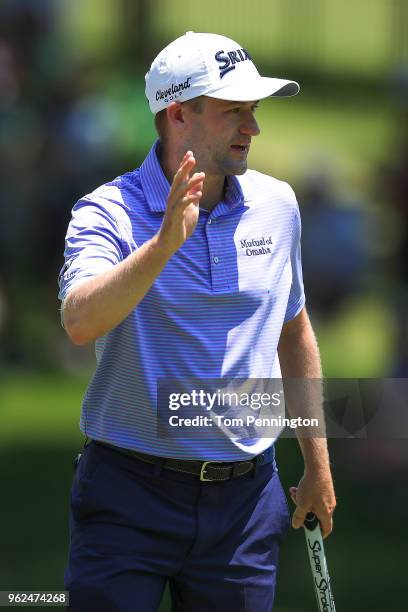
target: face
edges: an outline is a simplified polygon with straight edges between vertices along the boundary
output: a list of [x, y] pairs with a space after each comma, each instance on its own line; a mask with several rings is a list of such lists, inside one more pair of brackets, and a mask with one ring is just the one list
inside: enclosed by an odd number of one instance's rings
[[187, 106], [185, 121], [185, 138], [183, 144], [186, 150], [191, 149], [197, 161], [197, 168], [209, 175], [223, 176], [243, 174], [247, 169], [247, 159], [252, 137], [259, 134], [260, 130], [254, 116], [255, 111], [258, 106], [257, 102], [232, 102], [206, 97], [201, 98], [201, 112], [196, 112], [192, 104]]

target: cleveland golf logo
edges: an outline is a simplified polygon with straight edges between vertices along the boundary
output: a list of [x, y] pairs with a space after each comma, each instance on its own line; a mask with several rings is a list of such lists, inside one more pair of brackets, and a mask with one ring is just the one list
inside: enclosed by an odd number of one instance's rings
[[230, 71], [236, 68], [235, 64], [248, 60], [252, 61], [252, 58], [248, 52], [243, 48], [234, 51], [224, 52], [224, 50], [220, 50], [215, 54], [215, 58], [217, 62], [221, 63], [221, 66], [219, 66], [220, 74], [220, 80], [226, 74]]
[[156, 101], [160, 100], [165, 99], [165, 103], [166, 102], [182, 95], [183, 91], [190, 88], [191, 77], [188, 77], [185, 81], [177, 84], [172, 83], [170, 88], [164, 90], [160, 90], [160, 89], [156, 91]]

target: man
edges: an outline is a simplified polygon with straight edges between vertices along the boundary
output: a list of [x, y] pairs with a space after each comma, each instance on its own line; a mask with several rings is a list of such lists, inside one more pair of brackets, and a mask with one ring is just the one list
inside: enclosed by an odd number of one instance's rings
[[[98, 189], [76, 203], [67, 235], [66, 260], [60, 279], [64, 326], [73, 342], [80, 345], [96, 340], [97, 368], [84, 399], [80, 430], [93, 441], [86, 446], [76, 471], [71, 496], [71, 546], [65, 581], [74, 611], [108, 610], [154, 612], [168, 579], [175, 611], [241, 610], [269, 612], [273, 606], [279, 546], [291, 520], [274, 461], [274, 440], [255, 429], [249, 437], [231, 435], [223, 428], [199, 428], [200, 436], [159, 435], [157, 429], [159, 380], [270, 379], [283, 377], [319, 378], [321, 374], [317, 345], [304, 305], [300, 257], [300, 222], [296, 199], [289, 185], [247, 169], [247, 157], [252, 138], [260, 133], [254, 114], [259, 100], [271, 96], [295, 95], [299, 88], [296, 82], [260, 77], [248, 52], [230, 39], [216, 35], [189, 32], [166, 47], [154, 61], [146, 78], [146, 93], [160, 137], [141, 166]], [[326, 537], [331, 531], [335, 500], [325, 439], [300, 439], [306, 469], [298, 487], [291, 487], [292, 499], [298, 504], [291, 523], [300, 528], [308, 511], [316, 512]]]

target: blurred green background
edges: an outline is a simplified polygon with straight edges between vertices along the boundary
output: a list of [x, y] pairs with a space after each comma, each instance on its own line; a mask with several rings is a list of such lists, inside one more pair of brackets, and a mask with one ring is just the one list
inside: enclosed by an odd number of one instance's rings
[[[156, 53], [171, 40], [188, 30], [218, 32], [234, 38], [251, 53], [262, 73], [299, 80], [302, 93], [295, 98], [263, 101], [258, 112], [261, 134], [252, 145], [250, 166], [291, 183], [298, 197], [302, 215], [304, 271], [308, 304], [320, 345], [326, 377], [407, 377], [408, 367], [408, 3], [404, 0], [308, 0], [208, 1], [202, 5], [171, 0], [3, 0], [0, 4], [0, 168], [2, 221], [0, 225], [0, 456], [1, 516], [0, 589], [61, 589], [68, 542], [68, 502], [73, 458], [84, 442], [78, 428], [81, 400], [94, 364], [93, 347], [72, 347], [60, 327], [57, 297], [57, 276], [63, 261], [64, 236], [73, 204], [80, 196], [117, 175], [140, 165], [155, 137], [152, 118], [144, 96], [144, 75]], [[381, 612], [404, 606], [408, 497], [405, 486], [408, 469], [406, 440], [345, 440], [330, 441], [338, 498], [335, 529], [326, 546], [338, 610]], [[276, 612], [304, 612], [316, 609], [303, 534], [292, 531], [282, 553]], [[295, 440], [282, 440], [277, 447], [281, 474], [286, 489], [300, 478], [302, 465]], [[166, 597], [161, 610], [169, 610]]]

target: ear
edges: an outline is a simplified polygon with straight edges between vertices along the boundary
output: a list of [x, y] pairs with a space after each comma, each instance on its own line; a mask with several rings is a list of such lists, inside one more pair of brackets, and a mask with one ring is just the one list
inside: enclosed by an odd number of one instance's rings
[[178, 129], [183, 128], [185, 124], [185, 115], [183, 105], [179, 102], [172, 102], [166, 109], [166, 114], [169, 125]]

